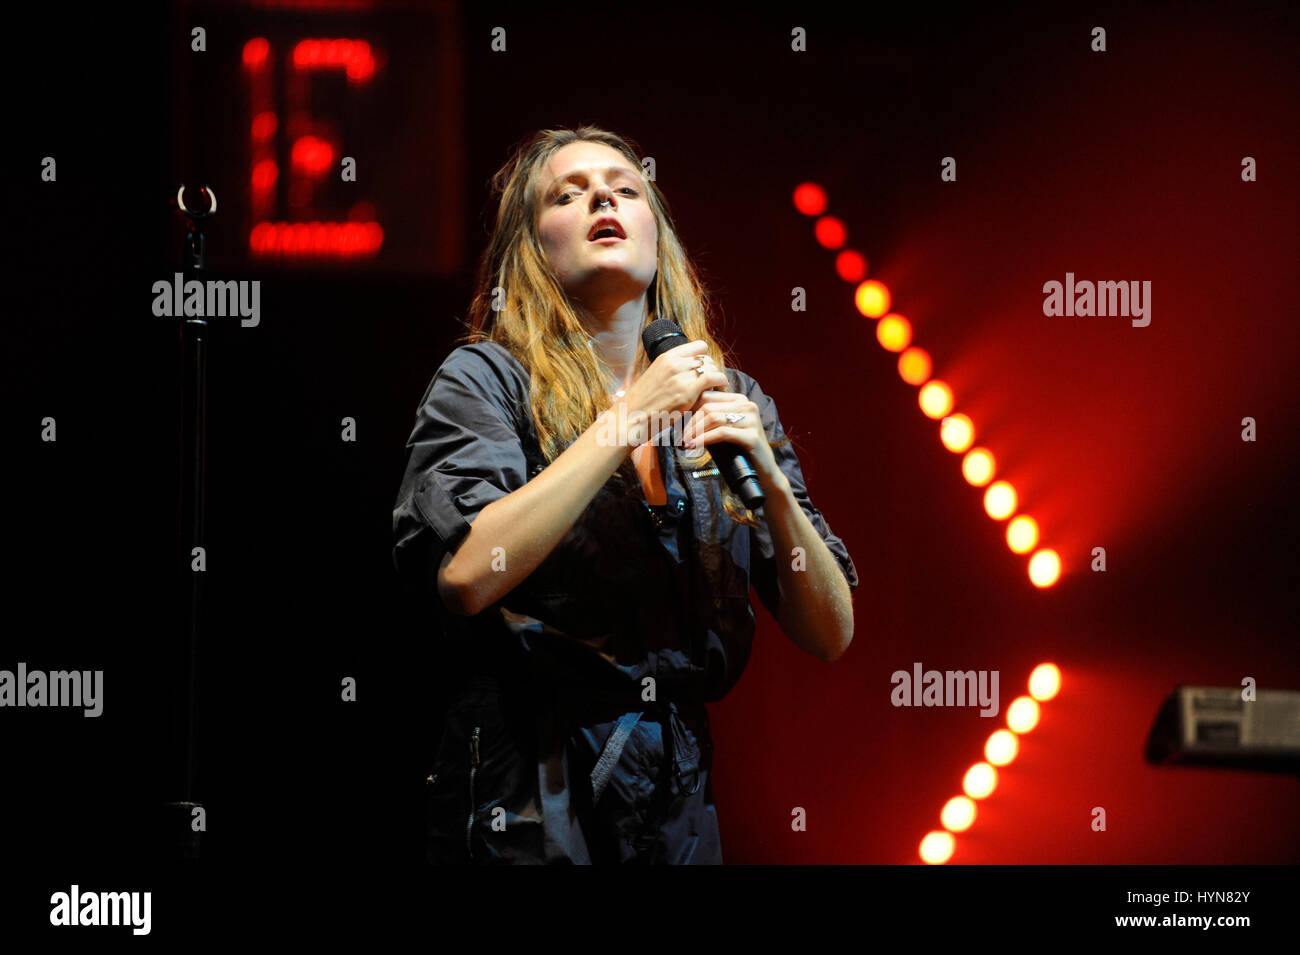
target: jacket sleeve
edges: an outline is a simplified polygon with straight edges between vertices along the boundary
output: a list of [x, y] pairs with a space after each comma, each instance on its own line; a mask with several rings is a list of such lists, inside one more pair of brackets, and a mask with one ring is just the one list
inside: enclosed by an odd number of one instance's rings
[[455, 550], [483, 508], [526, 484], [527, 461], [518, 429], [517, 383], [488, 343], [457, 347], [438, 369], [417, 411], [414, 428], [406, 445], [409, 455], [393, 514], [393, 563], [405, 587], [437, 597], [437, 573], [444, 553]]
[[[811, 502], [796, 452], [788, 441], [780, 446], [775, 443], [786, 438], [773, 399], [765, 393], [755, 380], [747, 376], [743, 380], [749, 398], [756, 403], [777, 465], [789, 480], [793, 496], [840, 566], [852, 592], [858, 588], [859, 580], [855, 566], [844, 543], [832, 530], [823, 515]], [[779, 592], [776, 559], [764, 512], [761, 508], [756, 515], [759, 527], [750, 530], [751, 562], [751, 582], [764, 605], [775, 618], [779, 602]], [[791, 559], [787, 554], [782, 559]]]

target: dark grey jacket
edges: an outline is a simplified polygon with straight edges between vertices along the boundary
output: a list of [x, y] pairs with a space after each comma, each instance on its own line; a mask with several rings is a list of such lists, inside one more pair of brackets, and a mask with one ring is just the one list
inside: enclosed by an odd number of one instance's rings
[[[516, 589], [472, 619], [447, 613], [437, 594], [436, 575], [442, 556], [469, 532], [470, 523], [485, 506], [519, 488], [545, 467], [529, 411], [529, 373], [505, 347], [491, 341], [458, 346], [440, 366], [419, 406], [393, 518], [394, 565], [415, 598], [430, 611], [430, 637], [442, 640], [442, 654], [467, 689], [454, 700], [430, 781], [444, 790], [448, 819], [459, 777], [485, 764], [471, 737], [487, 721], [512, 742], [497, 749], [507, 763], [481, 775], [458, 844], [473, 857], [574, 854], [563, 835], [541, 831], [541, 801], [552, 816], [557, 808], [558, 743], [536, 728], [544, 722], [538, 711], [561, 699], [570, 710], [580, 700], [620, 709], [646, 709], [646, 677], [653, 678], [655, 700], [670, 722], [723, 697], [738, 680], [749, 658], [755, 623], [750, 586], [775, 616], [778, 599], [776, 560], [760, 509], [757, 530], [732, 520], [721, 507], [723, 479], [707, 454], [661, 444], [657, 449], [669, 501], [661, 515], [649, 508], [639, 487], [627, 495], [612, 480], [603, 487], [554, 550]], [[774, 458], [789, 480], [794, 497], [840, 564], [852, 590], [859, 581], [847, 548], [810, 501], [795, 450], [787, 443], [773, 447]], [[757, 403], [770, 443], [785, 437], [773, 400], [744, 372], [730, 370], [732, 389]], [[474, 822], [499, 804], [507, 809], [510, 836]], [[575, 639], [609, 635], [603, 649], [614, 663]], [[508, 795], [483, 789], [492, 775], [496, 786], [521, 790]]]

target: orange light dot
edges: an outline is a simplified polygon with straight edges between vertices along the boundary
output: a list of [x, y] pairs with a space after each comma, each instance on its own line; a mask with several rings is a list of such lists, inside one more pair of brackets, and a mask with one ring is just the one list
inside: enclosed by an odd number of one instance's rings
[[923, 412], [929, 417], [936, 420], [941, 419], [951, 411], [953, 404], [953, 398], [951, 390], [947, 384], [938, 379], [927, 382], [920, 390], [918, 397], [919, 404]]
[[1035, 553], [1029, 563], [1029, 575], [1032, 583], [1037, 587], [1044, 588], [1052, 585], [1060, 578], [1061, 566], [1059, 556], [1055, 551], [1049, 548], [1044, 548]]
[[970, 418], [964, 414], [960, 413], [944, 417], [941, 424], [941, 441], [948, 450], [958, 453], [966, 451], [974, 441], [974, 426]]
[[1056, 665], [1049, 663], [1044, 663], [1037, 666], [1031, 673], [1029, 680], [1029, 690], [1032, 697], [1039, 701], [1045, 701], [1054, 698], [1060, 690], [1061, 684], [1061, 672]]
[[816, 222], [814, 231], [816, 240], [824, 247], [828, 249], [837, 249], [843, 246], [847, 238], [847, 229], [841, 220], [832, 216], [823, 216]]
[[983, 799], [989, 795], [995, 790], [997, 783], [997, 770], [987, 762], [980, 762], [971, 766], [965, 775], [963, 781], [963, 788], [967, 795], [974, 799]]
[[967, 453], [963, 459], [962, 466], [963, 477], [973, 486], [980, 487], [988, 483], [992, 478], [995, 472], [995, 459], [989, 450], [981, 447], [973, 449]]
[[900, 352], [910, 344], [912, 333], [910, 322], [904, 317], [896, 314], [890, 314], [881, 319], [877, 326], [877, 338], [882, 347], [889, 351]]
[[840, 278], [847, 282], [857, 282], [863, 279], [867, 270], [867, 263], [865, 258], [859, 253], [853, 250], [846, 249], [837, 254], [835, 267]]
[[855, 293], [855, 305], [863, 316], [875, 319], [884, 315], [890, 310], [891, 298], [888, 288], [876, 279], [863, 281], [858, 287]]
[[940, 818], [944, 827], [953, 832], [959, 832], [964, 831], [970, 827], [974, 821], [976, 813], [975, 803], [969, 798], [965, 796], [955, 796], [948, 801], [942, 809]]
[[919, 854], [922, 860], [929, 864], [944, 864], [950, 859], [955, 848], [955, 841], [950, 833], [943, 831], [932, 831], [923, 838], [919, 847]]
[[989, 737], [985, 749], [985, 757], [987, 761], [995, 766], [1003, 766], [1011, 762], [1017, 754], [1019, 744], [1015, 734], [1007, 730], [997, 730]]
[[1031, 698], [1027, 696], [1022, 696], [1015, 699], [1007, 709], [1007, 724], [1010, 729], [1019, 734], [1023, 734], [1032, 730], [1038, 723], [1040, 716], [1038, 704]]
[[1035, 547], [1038, 541], [1039, 531], [1036, 521], [1031, 517], [1024, 514], [1013, 519], [1008, 525], [1006, 534], [1008, 545], [1012, 551], [1018, 554], [1027, 553]]
[[797, 211], [810, 216], [819, 216], [824, 212], [827, 206], [827, 197], [823, 188], [815, 183], [805, 182], [796, 187], [793, 194], [793, 201]]
[[900, 377], [908, 384], [919, 386], [925, 382], [930, 376], [932, 368], [931, 358], [926, 350], [913, 346], [906, 349], [899, 358], [898, 367]]
[[984, 503], [986, 513], [991, 517], [997, 520], [1005, 519], [1015, 512], [1017, 504], [1017, 495], [1013, 486], [1005, 481], [997, 481], [989, 487], [985, 494]]

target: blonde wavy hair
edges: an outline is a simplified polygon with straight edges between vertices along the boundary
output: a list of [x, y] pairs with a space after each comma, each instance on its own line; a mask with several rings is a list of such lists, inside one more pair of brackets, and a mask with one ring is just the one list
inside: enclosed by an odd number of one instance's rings
[[[711, 332], [713, 316], [708, 295], [675, 230], [667, 200], [656, 184], [646, 177], [634, 142], [598, 127], [583, 124], [579, 129], [543, 129], [516, 146], [508, 160], [490, 179], [493, 199], [499, 196], [495, 224], [479, 264], [465, 342], [495, 341], [509, 350], [531, 374], [531, 412], [541, 450], [549, 464], [609, 407], [607, 380], [583, 326], [542, 249], [537, 227], [541, 211], [542, 175], [555, 151], [573, 142], [597, 142], [618, 151], [638, 172], [658, 228], [657, 273], [647, 292], [646, 325], [660, 317], [675, 320], [689, 341], [704, 340], [718, 369], [727, 369], [727, 354]], [[723, 482], [724, 510], [736, 521], [757, 527], [757, 521]], [[633, 497], [640, 484], [630, 457], [622, 462], [613, 480]], [[643, 349], [638, 348], [638, 376], [649, 366]]]

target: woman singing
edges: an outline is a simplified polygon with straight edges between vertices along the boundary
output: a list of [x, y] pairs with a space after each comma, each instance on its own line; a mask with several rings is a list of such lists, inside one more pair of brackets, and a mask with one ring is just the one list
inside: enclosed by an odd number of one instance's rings
[[[773, 402], [749, 375], [728, 367], [710, 331], [708, 303], [657, 186], [645, 176], [633, 145], [611, 132], [585, 127], [538, 132], [492, 179], [500, 199], [494, 230], [479, 268], [468, 337], [440, 365], [418, 409], [394, 516], [394, 565], [417, 599], [437, 613], [429, 628], [455, 687], [428, 778], [430, 862], [719, 864], [723, 862], [711, 782], [712, 748], [706, 703], [720, 700], [738, 680], [748, 660], [754, 628], [751, 585], [791, 640], [821, 661], [841, 657], [853, 636], [852, 593], [859, 581], [847, 549], [812, 503]], [[721, 440], [740, 446], [758, 474], [766, 502], [755, 514], [744, 507], [710, 459], [709, 446]], [[642, 330], [658, 317], [675, 320], [689, 341], [649, 362], [641, 341]], [[620, 412], [630, 421], [685, 420], [685, 427], [615, 442], [609, 423]]]

